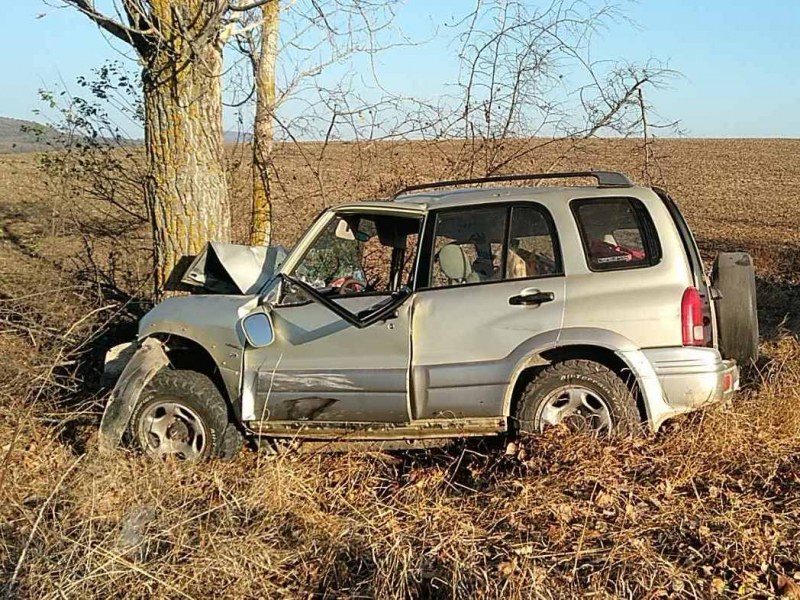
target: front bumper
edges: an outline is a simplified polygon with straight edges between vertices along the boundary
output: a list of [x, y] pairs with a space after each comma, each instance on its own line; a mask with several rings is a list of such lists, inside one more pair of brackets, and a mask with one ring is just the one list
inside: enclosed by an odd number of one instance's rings
[[677, 348], [662, 348], [645, 350], [644, 353], [652, 365], [663, 392], [664, 399], [676, 413], [691, 410], [713, 402], [727, 401], [740, 387], [739, 369], [734, 360], [723, 360], [717, 349], [711, 348], [679, 347]]
[[100, 382], [102, 388], [112, 388], [116, 383], [127, 365], [133, 357], [138, 349], [138, 344], [135, 342], [127, 342], [113, 347], [106, 353], [104, 361], [104, 367]]
[[134, 408], [144, 388], [157, 372], [169, 364], [169, 360], [160, 341], [154, 338], [148, 338], [142, 342], [131, 358], [127, 360], [117, 380], [101, 420], [98, 441], [101, 450], [110, 450], [116, 447], [121, 441], [132, 414]]

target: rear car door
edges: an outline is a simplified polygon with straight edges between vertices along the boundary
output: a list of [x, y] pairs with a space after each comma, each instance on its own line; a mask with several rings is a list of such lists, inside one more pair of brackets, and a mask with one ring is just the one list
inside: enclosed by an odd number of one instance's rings
[[413, 303], [412, 328], [412, 418], [494, 417], [502, 414], [505, 393], [515, 368], [535, 346], [555, 343], [563, 318], [565, 280], [557, 234], [553, 220], [546, 208], [535, 201], [439, 209], [429, 214], [423, 241], [424, 254], [420, 257], [419, 284]]

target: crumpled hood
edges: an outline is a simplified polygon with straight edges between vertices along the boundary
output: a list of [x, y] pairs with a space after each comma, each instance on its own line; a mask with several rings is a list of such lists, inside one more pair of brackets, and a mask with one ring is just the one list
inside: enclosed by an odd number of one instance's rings
[[278, 269], [288, 254], [283, 246], [248, 246], [217, 242], [208, 242], [203, 249], [192, 261], [180, 277], [180, 283], [191, 288], [200, 288], [204, 293], [223, 294], [256, 294]]

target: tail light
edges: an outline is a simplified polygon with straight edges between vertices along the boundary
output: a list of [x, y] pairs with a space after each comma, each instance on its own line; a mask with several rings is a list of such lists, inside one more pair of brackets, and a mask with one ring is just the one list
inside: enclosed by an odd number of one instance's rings
[[693, 287], [689, 287], [684, 292], [681, 303], [681, 314], [682, 342], [684, 346], [701, 346], [705, 343], [702, 299], [698, 290]]

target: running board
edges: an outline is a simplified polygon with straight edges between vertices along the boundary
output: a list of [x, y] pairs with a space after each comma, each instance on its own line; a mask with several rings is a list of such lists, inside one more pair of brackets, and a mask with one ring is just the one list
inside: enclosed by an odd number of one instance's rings
[[418, 420], [408, 423], [343, 422], [291, 421], [251, 421], [246, 424], [251, 433], [260, 436], [283, 437], [295, 437], [301, 439], [319, 439], [380, 440], [453, 438], [462, 437], [491, 435], [507, 431], [507, 420], [503, 417], [489, 417], [485, 418], [434, 419]]
[[[320, 453], [375, 452], [380, 452], [418, 450], [426, 450], [445, 447], [449, 444], [456, 443], [459, 438], [435, 438], [410, 440], [404, 439], [378, 440], [322, 439], [304, 439], [268, 437], [256, 438], [256, 443], [261, 447], [266, 448], [268, 453], [276, 456], [285, 453], [310, 454]], [[285, 444], [285, 446], [274, 447], [276, 442]]]

